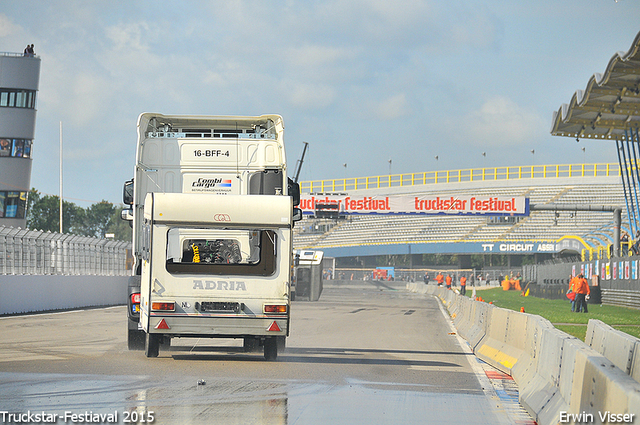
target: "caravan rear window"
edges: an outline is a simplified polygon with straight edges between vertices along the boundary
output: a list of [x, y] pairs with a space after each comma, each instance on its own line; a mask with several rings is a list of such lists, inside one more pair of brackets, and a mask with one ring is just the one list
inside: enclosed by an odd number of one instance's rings
[[167, 253], [166, 267], [168, 272], [174, 274], [248, 275], [269, 276], [276, 272], [276, 233], [271, 230], [243, 229], [180, 228], [175, 227], [168, 230], [167, 239]]

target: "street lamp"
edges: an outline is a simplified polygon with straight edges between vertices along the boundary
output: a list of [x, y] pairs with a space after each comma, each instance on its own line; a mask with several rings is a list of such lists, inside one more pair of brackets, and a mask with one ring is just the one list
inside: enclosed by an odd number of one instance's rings
[[535, 165], [535, 151], [536, 150], [532, 149], [530, 151], [532, 155], [532, 160], [531, 175], [532, 179], [534, 177]]

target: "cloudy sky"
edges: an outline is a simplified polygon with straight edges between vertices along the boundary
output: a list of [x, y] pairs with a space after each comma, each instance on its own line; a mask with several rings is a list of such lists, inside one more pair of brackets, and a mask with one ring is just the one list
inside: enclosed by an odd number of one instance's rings
[[391, 174], [437, 170], [516, 165], [618, 162], [611, 142], [576, 141], [549, 135], [552, 114], [579, 89], [584, 89], [592, 73], [603, 72], [615, 51], [627, 51], [639, 30], [640, 0], [539, 0], [535, 1], [477, 0], [434, 0], [226, 1], [0, 0], [0, 52], [22, 52], [26, 44], [34, 43], [36, 54], [42, 58], [31, 186], [44, 193], [59, 194], [58, 180], [59, 122], [64, 124], [64, 195], [83, 207], [103, 199], [121, 203], [122, 182], [132, 177], [136, 138], [136, 119], [141, 112], [214, 115], [257, 115], [274, 112], [284, 117], [288, 159], [293, 169], [306, 140], [310, 146], [301, 174], [301, 181], [388, 174], [391, 159]]

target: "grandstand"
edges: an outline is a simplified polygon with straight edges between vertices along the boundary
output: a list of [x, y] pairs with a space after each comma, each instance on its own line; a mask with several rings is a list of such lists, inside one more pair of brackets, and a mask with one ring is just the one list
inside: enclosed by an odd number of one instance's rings
[[[307, 217], [295, 227], [294, 245], [296, 249], [322, 249], [327, 256], [344, 257], [379, 255], [433, 253], [450, 254], [525, 254], [570, 252], [580, 254], [596, 252], [614, 241], [613, 213], [597, 211], [531, 211], [527, 217], [512, 217], [445, 215], [348, 215], [340, 219], [318, 219]], [[562, 204], [581, 205], [603, 205], [625, 209], [625, 197], [618, 164], [558, 165], [460, 170], [311, 182], [301, 182], [303, 194], [319, 193], [318, 189], [346, 193], [352, 196], [384, 196], [401, 194], [419, 196], [505, 196], [526, 197], [532, 205]], [[628, 218], [623, 214], [622, 230], [631, 233]]]

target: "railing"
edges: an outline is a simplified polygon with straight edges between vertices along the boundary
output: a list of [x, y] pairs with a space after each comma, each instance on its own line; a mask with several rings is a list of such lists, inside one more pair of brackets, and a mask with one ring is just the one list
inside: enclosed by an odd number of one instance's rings
[[[581, 261], [604, 260], [609, 259], [614, 257], [614, 244], [608, 244], [605, 246], [599, 246], [591, 248], [586, 248], [581, 251]], [[620, 257], [630, 257], [637, 255], [634, 246], [637, 241], [632, 240], [627, 242], [621, 241], [620, 244], [621, 250]]]
[[525, 179], [575, 178], [584, 177], [620, 177], [620, 166], [615, 163], [605, 163], [603, 164], [582, 164], [523, 166], [484, 168], [422, 172], [418, 173], [384, 175], [385, 176], [360, 177], [326, 180], [306, 181], [300, 183], [301, 193], [334, 192], [344, 192], [352, 190], [374, 189], [433, 184], [512, 180]]
[[130, 242], [116, 241], [72, 235], [28, 230], [10, 227], [0, 226], [0, 275], [92, 275], [125, 276], [131, 273], [127, 270], [128, 250], [131, 246]]
[[10, 52], [0, 52], [0, 56], [17, 57], [29, 57], [33, 58], [34, 57], [38, 58], [40, 57], [36, 55], [30, 56], [25, 56], [24, 53]]

